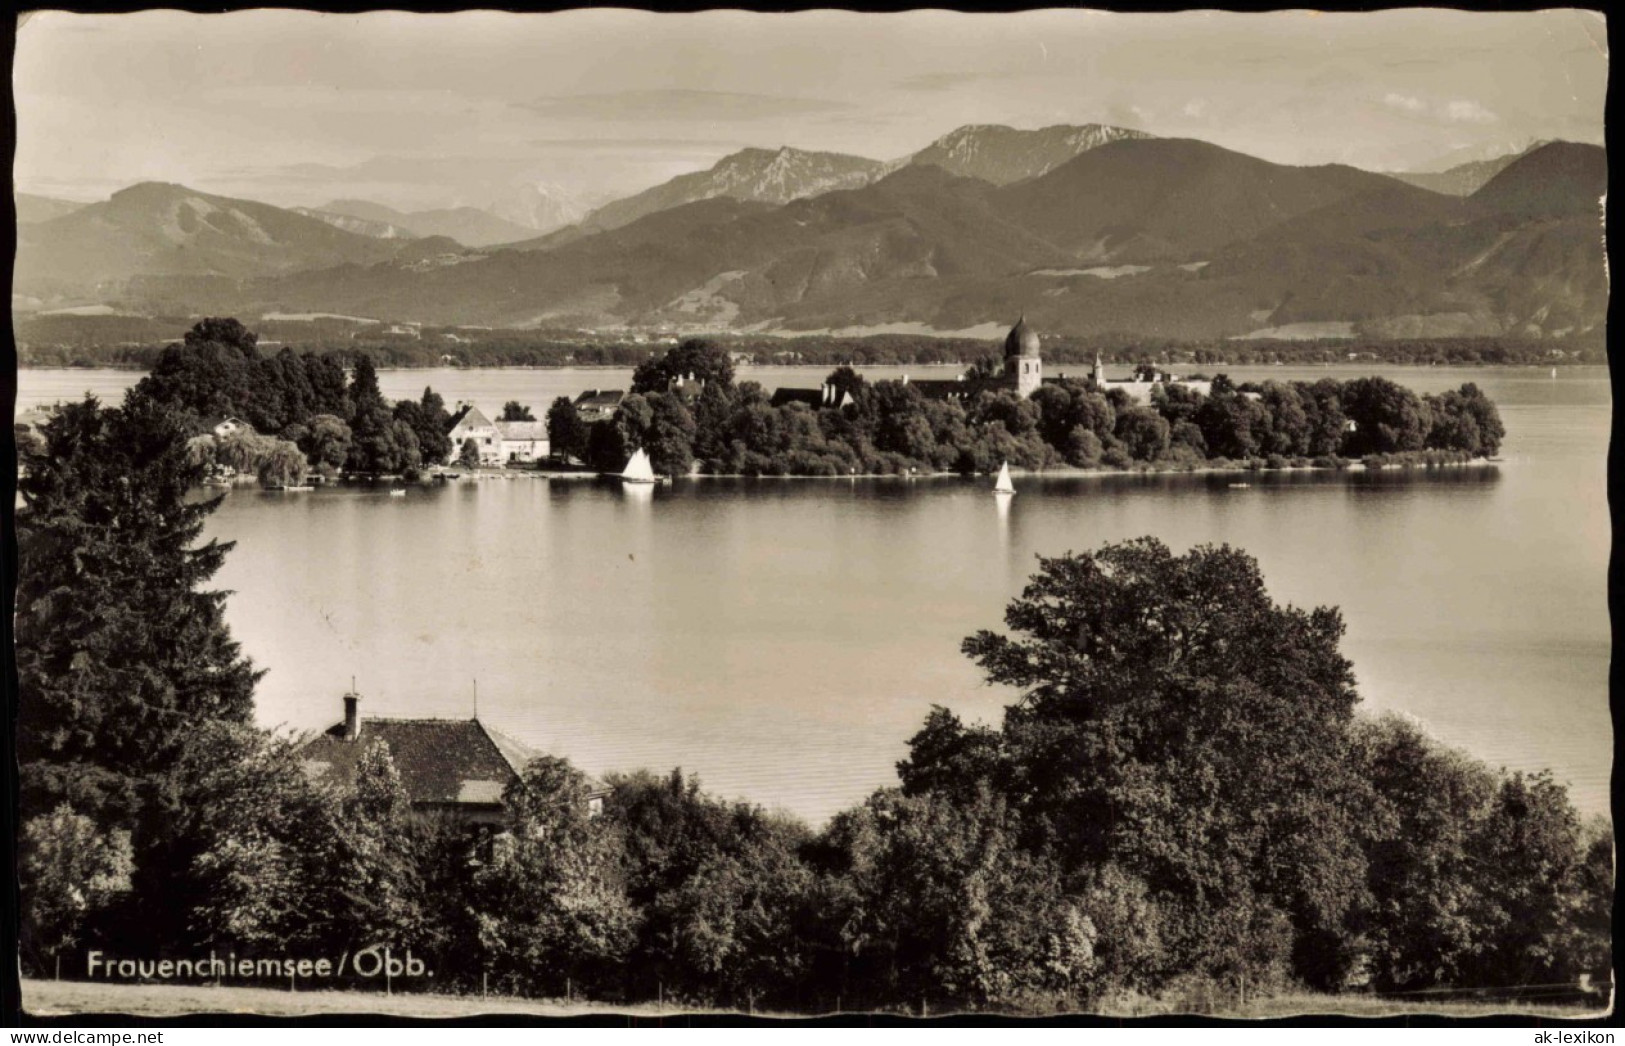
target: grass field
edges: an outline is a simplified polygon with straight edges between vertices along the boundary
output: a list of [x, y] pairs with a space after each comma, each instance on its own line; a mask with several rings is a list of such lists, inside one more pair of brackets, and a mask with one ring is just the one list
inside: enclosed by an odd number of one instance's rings
[[[377, 1014], [413, 1018], [455, 1018], [494, 1014], [546, 1017], [574, 1017], [611, 1013], [640, 1022], [733, 1011], [705, 1011], [647, 1004], [628, 1006], [576, 1002], [418, 994], [393, 994], [329, 991], [292, 992], [259, 988], [40, 981], [22, 980], [23, 1011], [41, 1017], [92, 1013], [164, 1018], [188, 1014], [251, 1014], [277, 1017], [319, 1014]], [[1264, 1019], [1308, 1015], [1334, 1015], [1372, 1018], [1427, 1015], [1451, 1017], [1509, 1016], [1578, 1019], [1601, 1017], [1605, 1012], [1574, 1007], [1484, 1002], [1439, 1001], [1410, 1004], [1372, 998], [1303, 994], [1272, 997], [1214, 1014], [1222, 1018]], [[764, 1017], [794, 1015], [762, 1013]]]

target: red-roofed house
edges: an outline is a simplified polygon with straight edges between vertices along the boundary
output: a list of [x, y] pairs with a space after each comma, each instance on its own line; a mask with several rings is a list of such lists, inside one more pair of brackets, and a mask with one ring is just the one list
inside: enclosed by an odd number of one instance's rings
[[[300, 753], [306, 771], [316, 779], [345, 782], [352, 778], [367, 742], [376, 739], [384, 741], [415, 813], [448, 814], [469, 824], [500, 824], [504, 815], [503, 794], [510, 784], [519, 779], [527, 763], [540, 753], [477, 720], [361, 718], [359, 712], [360, 695], [351, 692], [344, 696], [344, 719], [304, 745]], [[590, 813], [597, 815], [608, 790], [594, 782], [588, 800]]]

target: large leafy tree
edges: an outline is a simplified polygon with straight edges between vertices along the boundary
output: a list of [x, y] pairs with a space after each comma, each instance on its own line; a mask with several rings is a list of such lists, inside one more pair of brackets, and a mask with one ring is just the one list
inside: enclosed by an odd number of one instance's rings
[[1073, 1008], [1096, 988], [1095, 928], [1077, 901], [1064, 895], [1059, 870], [1049, 855], [1021, 845], [1018, 819], [1005, 798], [980, 782], [960, 793], [905, 796], [882, 790], [860, 808], [838, 815], [823, 837], [851, 888], [830, 913], [840, 925], [839, 938], [857, 977], [859, 997], [873, 1003], [946, 1006]]
[[[1168, 961], [1221, 976], [1257, 974], [1289, 964], [1298, 976], [1323, 986], [1337, 982], [1349, 958], [1337, 950], [1363, 886], [1363, 862], [1352, 828], [1361, 783], [1350, 765], [1347, 730], [1357, 700], [1349, 664], [1337, 650], [1343, 624], [1335, 609], [1299, 610], [1272, 602], [1253, 558], [1228, 547], [1200, 547], [1181, 557], [1147, 537], [1083, 554], [1047, 559], [1005, 616], [1014, 637], [983, 631], [965, 640], [964, 649], [995, 682], [1020, 688], [1024, 696], [1008, 710], [1003, 732], [1004, 785], [1028, 824], [1029, 845], [1052, 849], [1073, 872], [1113, 864], [1144, 883], [1157, 901], [1178, 911]], [[917, 749], [910, 772], [917, 781], [930, 776]], [[961, 758], [966, 746], [937, 739], [936, 746]]]
[[141, 805], [145, 784], [168, 768], [187, 735], [207, 720], [248, 721], [257, 672], [232, 639], [223, 617], [225, 594], [204, 587], [221, 566], [231, 543], [199, 539], [215, 501], [187, 497], [204, 476], [204, 466], [188, 453], [186, 428], [171, 410], [135, 395], [123, 408], [104, 408], [93, 397], [61, 408], [43, 428], [44, 446], [28, 452], [19, 486], [16, 651], [20, 698], [17, 741], [25, 816], [51, 810], [64, 799], [106, 825], [127, 825]]
[[546, 413], [546, 421], [551, 453], [566, 458], [583, 456], [586, 450], [588, 426], [581, 419], [569, 397], [562, 396], [555, 399]]
[[476, 918], [478, 948], [500, 984], [529, 993], [563, 994], [572, 987], [601, 995], [618, 987], [620, 967], [634, 940], [635, 915], [622, 886], [618, 835], [588, 814], [588, 783], [584, 775], [564, 760], [545, 756], [532, 761], [504, 795], [509, 817], [508, 830], [493, 849], [492, 861], [474, 874], [469, 899]]
[[643, 445], [649, 453], [653, 467], [657, 473], [672, 476], [687, 475], [694, 461], [693, 444], [696, 428], [694, 419], [679, 396], [675, 394], [652, 394], [648, 397], [651, 410], [651, 419], [643, 438]]
[[18, 880], [21, 891], [20, 955], [40, 974], [60, 970], [56, 962], [65, 950], [79, 943], [88, 925], [131, 889], [132, 855], [128, 830], [101, 831], [93, 821], [63, 804], [50, 813], [32, 818], [21, 826]]
[[1427, 405], [1412, 391], [1380, 376], [1352, 380], [1343, 386], [1340, 396], [1344, 412], [1356, 428], [1346, 437], [1344, 454], [1351, 456], [1422, 449], [1431, 427], [1431, 413]]
[[386, 403], [379, 388], [375, 365], [370, 357], [364, 354], [356, 358], [350, 389], [354, 412], [351, 426], [353, 438], [347, 463], [349, 470], [370, 473], [394, 473], [418, 467], [423, 459], [418, 439], [410, 423], [396, 416]]
[[702, 339], [687, 339], [659, 357], [647, 361], [635, 368], [631, 391], [635, 393], [665, 392], [676, 381], [698, 381], [706, 385], [715, 384], [729, 386], [733, 383], [734, 369], [731, 358], [727, 352], [713, 343]]
[[419, 401], [401, 400], [394, 405], [393, 416], [397, 422], [404, 422], [413, 432], [423, 463], [445, 463], [449, 458], [452, 450], [450, 438], [451, 416], [445, 407], [443, 398], [426, 386]]

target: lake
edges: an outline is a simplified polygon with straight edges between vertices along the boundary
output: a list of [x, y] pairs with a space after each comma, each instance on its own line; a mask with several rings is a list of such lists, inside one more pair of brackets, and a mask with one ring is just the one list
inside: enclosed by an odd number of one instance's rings
[[[978, 628], [994, 628], [1041, 556], [1151, 533], [1181, 552], [1196, 543], [1231, 543], [1257, 556], [1274, 597], [1302, 606], [1339, 605], [1365, 707], [1410, 713], [1437, 737], [1508, 769], [1553, 769], [1588, 814], [1607, 810], [1612, 747], [1607, 681], [1610, 646], [1605, 583], [1611, 535], [1605, 486], [1611, 397], [1606, 370], [1364, 367], [1221, 367], [1236, 379], [1350, 377], [1379, 372], [1424, 393], [1475, 381], [1499, 404], [1508, 432], [1501, 464], [1480, 468], [1372, 474], [1250, 474], [1243, 489], [1232, 475], [1021, 477], [1015, 499], [1002, 508], [984, 480], [687, 480], [635, 497], [601, 481], [525, 479], [434, 485], [391, 499], [383, 489], [330, 489], [289, 496], [236, 488], [209, 522], [210, 534], [238, 542], [219, 577], [234, 634], [267, 674], [257, 694], [261, 722], [312, 731], [336, 721], [353, 675], [367, 716], [468, 717], [477, 699], [480, 719], [592, 772], [681, 766], [714, 792], [788, 810], [817, 822], [895, 779], [894, 766], [933, 703], [994, 723], [1015, 693], [984, 685], [958, 643]], [[491, 413], [513, 398], [542, 414], [555, 396], [628, 385], [627, 370], [446, 370], [382, 371], [386, 396], [417, 396], [428, 383], [450, 402], [473, 400]], [[140, 376], [132, 372], [22, 370], [18, 409], [92, 391], [114, 400]], [[816, 386], [828, 367], [741, 372], [765, 385]], [[942, 368], [874, 368], [869, 376], [945, 376]]]

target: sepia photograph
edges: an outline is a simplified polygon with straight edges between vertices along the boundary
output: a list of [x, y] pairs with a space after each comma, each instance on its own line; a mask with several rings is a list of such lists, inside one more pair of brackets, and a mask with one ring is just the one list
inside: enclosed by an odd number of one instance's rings
[[1606, 243], [1608, 22], [1599, 10], [1167, 11], [319, 11], [35, 11], [15, 16], [11, 440], [5, 543], [16, 984], [6, 1021], [57, 1029], [109, 1022], [344, 1020], [495, 1024], [897, 1026], [1013, 1017], [1106, 1027], [1367, 1020], [1366, 1028], [1476, 1020], [1582, 1030], [1614, 1018], [1609, 449], [1612, 428]]

